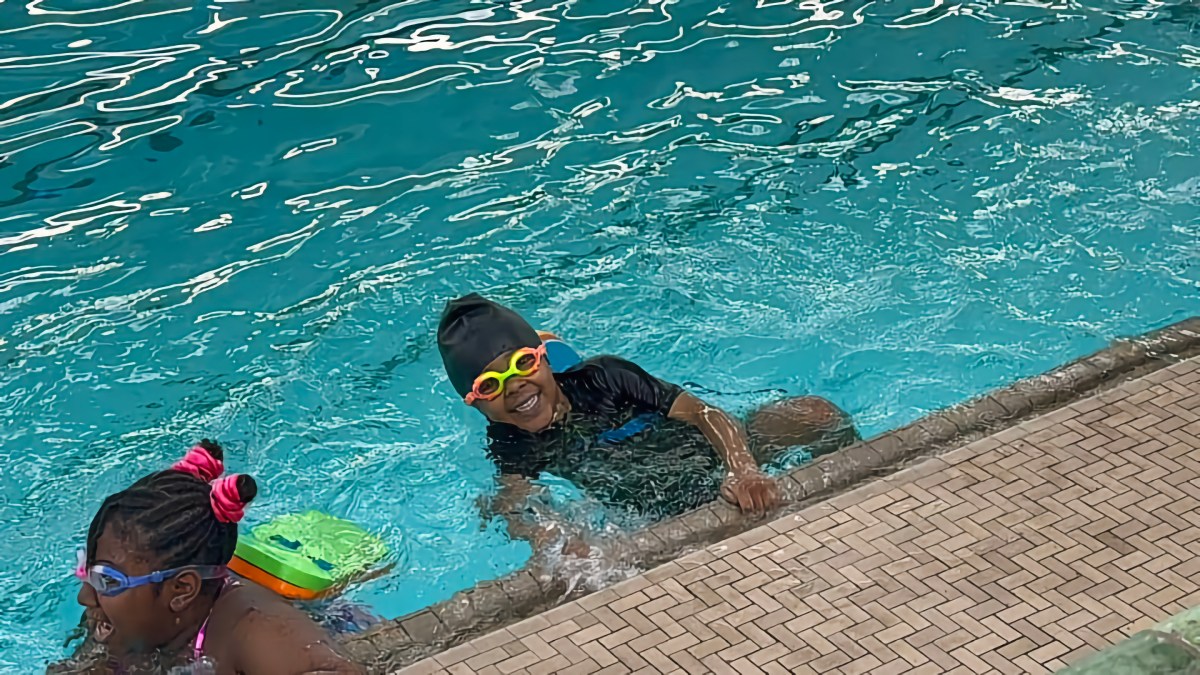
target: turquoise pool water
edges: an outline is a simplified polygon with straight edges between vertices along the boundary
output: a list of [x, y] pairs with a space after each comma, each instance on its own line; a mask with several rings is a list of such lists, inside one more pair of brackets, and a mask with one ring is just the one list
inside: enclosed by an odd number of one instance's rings
[[225, 440], [235, 469], [255, 473], [264, 488], [256, 519], [316, 506], [381, 532], [397, 553], [397, 571], [351, 592], [385, 616], [400, 615], [523, 565], [529, 550], [479, 519], [474, 501], [492, 485], [480, 419], [457, 402], [442, 377], [432, 332], [445, 299], [475, 289], [508, 302], [589, 352], [619, 352], [735, 411], [786, 393], [820, 393], [843, 405], [872, 434], [1100, 347], [1108, 340], [1200, 313], [1200, 10], [1186, 2], [1071, 0], [1007, 2], [949, 0], [742, 2], [627, 0], [472, 2], [457, 0], [317, 4], [111, 0], [36, 0], [0, 4], [0, 319], [0, 552], [7, 596], [0, 622], [0, 672], [27, 672], [64, 653], [63, 640], [78, 616], [68, 565], [100, 497], [171, 461], [202, 434]]

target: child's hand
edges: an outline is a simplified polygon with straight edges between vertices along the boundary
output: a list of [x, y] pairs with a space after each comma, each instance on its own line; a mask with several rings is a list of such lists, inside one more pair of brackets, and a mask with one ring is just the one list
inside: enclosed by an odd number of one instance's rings
[[756, 468], [730, 473], [722, 485], [721, 490], [722, 496], [728, 501], [737, 506], [745, 513], [760, 515], [778, 506], [780, 502], [778, 488], [774, 480], [764, 474]]

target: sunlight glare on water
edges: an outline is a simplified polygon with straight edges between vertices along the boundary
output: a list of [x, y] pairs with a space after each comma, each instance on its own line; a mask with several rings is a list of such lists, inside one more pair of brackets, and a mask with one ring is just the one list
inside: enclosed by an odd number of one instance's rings
[[9, 590], [0, 624], [0, 672], [27, 672], [65, 653], [63, 641], [80, 616], [69, 565], [101, 497], [174, 460], [202, 435], [224, 440], [233, 470], [254, 473], [263, 489], [252, 520], [317, 507], [382, 534], [394, 551], [395, 572], [351, 590], [350, 598], [393, 618], [520, 567], [530, 551], [478, 516], [476, 499], [493, 488], [481, 422], [445, 384], [432, 334], [446, 299], [476, 289], [512, 305], [587, 353], [616, 352], [738, 413], [783, 394], [820, 393], [847, 409], [869, 435], [1094, 350], [1110, 340], [1200, 313], [1200, 146], [1200, 11], [1195, 3], [1148, 0], [829, 0], [722, 2], [653, 0], [365, 1], [320, 7], [268, 0], [199, 3], [170, 0], [31, 0], [0, 3], [0, 450], [8, 470], [0, 485], [0, 554]]

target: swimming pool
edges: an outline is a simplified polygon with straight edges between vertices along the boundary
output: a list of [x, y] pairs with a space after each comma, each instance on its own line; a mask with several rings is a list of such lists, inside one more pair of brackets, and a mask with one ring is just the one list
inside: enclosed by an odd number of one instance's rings
[[503, 3], [415, 0], [296, 9], [294, 4], [117, 0], [36, 0], [0, 5], [0, 438], [8, 470], [0, 486], [0, 554], [10, 596], [0, 623], [0, 672], [24, 672], [64, 653], [63, 639], [78, 617], [68, 565], [101, 496], [176, 458], [197, 436], [214, 435], [229, 445], [233, 469], [254, 472], [264, 489], [253, 519], [317, 506], [380, 531], [397, 553], [397, 571], [351, 592], [387, 617], [400, 615], [522, 566], [529, 550], [477, 516], [474, 500], [491, 486], [480, 420], [457, 401], [442, 376], [432, 331], [444, 300], [469, 290], [485, 291], [591, 352], [619, 352], [733, 410], [783, 394], [820, 393], [848, 409], [868, 435], [1095, 349], [1112, 337], [1141, 331], [1200, 312], [1199, 11], [1194, 4], [1100, 0], [730, 3], [611, 0]]

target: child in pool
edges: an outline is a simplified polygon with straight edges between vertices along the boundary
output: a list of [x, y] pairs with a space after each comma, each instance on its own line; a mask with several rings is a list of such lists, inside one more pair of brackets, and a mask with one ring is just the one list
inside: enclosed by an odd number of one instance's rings
[[848, 416], [826, 399], [808, 396], [786, 400], [756, 411], [748, 421], [748, 431], [727, 414], [673, 384], [657, 379], [632, 362], [613, 356], [596, 356], [558, 374], [545, 365], [545, 348], [537, 332], [514, 311], [474, 294], [447, 303], [436, 335], [447, 376], [460, 396], [488, 418], [489, 455], [499, 467], [501, 488], [493, 507], [510, 519], [510, 535], [538, 539], [538, 531], [514, 516], [531, 489], [528, 481], [546, 471], [571, 481], [593, 499], [642, 519], [663, 519], [699, 506], [720, 495], [747, 513], [764, 513], [779, 504], [778, 486], [758, 468], [774, 451], [805, 445], [816, 455], [828, 453], [859, 438]]
[[76, 575], [82, 582], [77, 601], [85, 607], [91, 638], [105, 649], [110, 667], [117, 672], [155, 672], [206, 659], [215, 665], [215, 673], [234, 675], [322, 673], [362, 673], [361, 669], [339, 654], [329, 636], [304, 614], [277, 595], [254, 584], [232, 581], [226, 568], [237, 543], [237, 524], [257, 491], [254, 479], [243, 474], [223, 477], [222, 451], [217, 444], [204, 440], [172, 468], [146, 476], [128, 488], [105, 499], [89, 527], [86, 551], [81, 552]]

